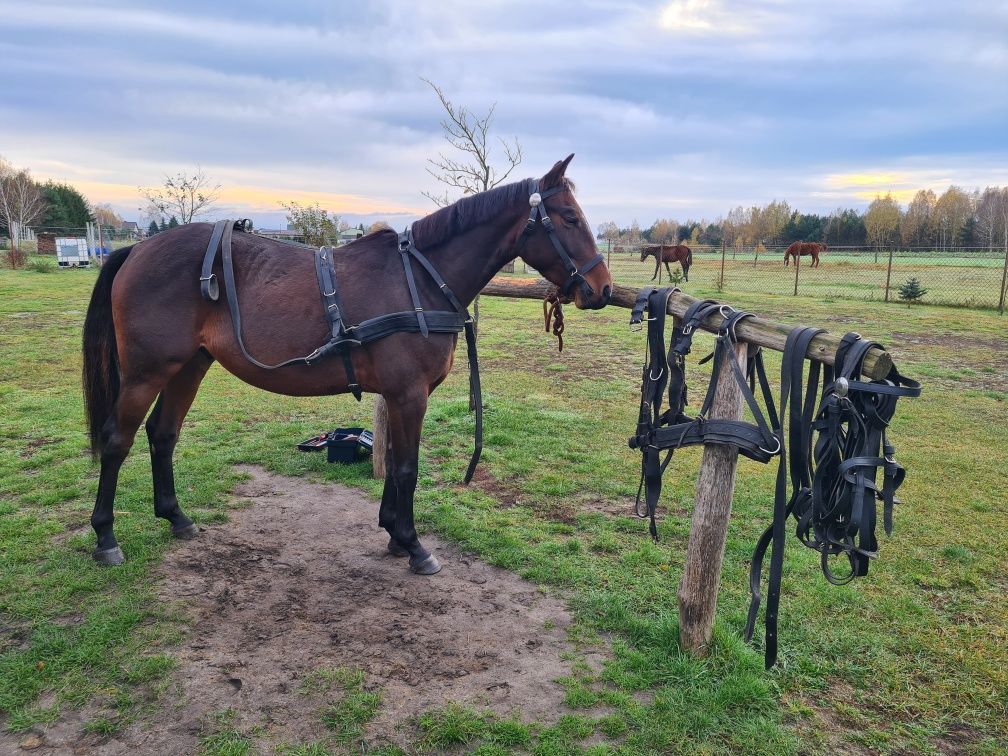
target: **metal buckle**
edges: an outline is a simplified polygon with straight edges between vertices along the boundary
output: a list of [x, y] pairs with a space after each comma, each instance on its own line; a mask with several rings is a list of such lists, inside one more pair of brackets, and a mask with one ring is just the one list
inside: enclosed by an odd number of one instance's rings
[[201, 281], [209, 281], [214, 279], [215, 278], [215, 274], [209, 274], [211, 275], [204, 277], [202, 276], [198, 279]]

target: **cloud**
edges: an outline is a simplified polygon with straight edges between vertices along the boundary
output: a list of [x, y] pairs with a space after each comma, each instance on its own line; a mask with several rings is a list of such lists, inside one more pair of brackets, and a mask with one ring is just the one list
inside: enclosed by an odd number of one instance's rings
[[167, 5], [150, 0], [79, 5], [67, 2], [0, 2], [5, 34], [0, 40], [0, 153], [42, 176], [84, 182], [96, 197], [134, 215], [141, 202], [134, 188], [198, 163], [225, 188], [234, 211], [264, 214], [274, 198], [313, 197], [340, 213], [420, 213], [429, 208], [419, 192], [435, 188], [424, 161], [442, 149], [438, 104], [419, 76], [434, 78], [456, 100], [480, 111], [497, 102], [496, 132], [522, 141], [526, 158], [519, 175], [539, 175], [568, 151], [578, 153], [572, 169], [589, 220], [647, 221], [660, 216], [714, 217], [733, 206], [783, 198], [804, 210], [867, 201], [878, 191], [909, 191], [921, 183], [1006, 183], [1008, 103], [1005, 11], [989, 3], [963, 2], [951, 13], [941, 4], [908, 0], [811, 4], [773, 0], [587, 0], [577, 5], [530, 2], [443, 2], [292, 0], [281, 5], [183, 0]]

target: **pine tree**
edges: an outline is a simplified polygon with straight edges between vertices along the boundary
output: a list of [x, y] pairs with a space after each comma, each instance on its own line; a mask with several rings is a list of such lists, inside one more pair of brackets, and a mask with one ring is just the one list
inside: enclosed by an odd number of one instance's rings
[[151, 220], [150, 224], [148, 228], [147, 233], [148, 237], [156, 235], [159, 231], [158, 225], [156, 220]]
[[909, 304], [920, 299], [926, 294], [928, 290], [923, 288], [916, 277], [912, 277], [898, 287], [898, 293], [901, 300], [905, 301]]
[[163, 232], [163, 231], [167, 230], [168, 227], [166, 222], [165, 222], [163, 218], [162, 218], [159, 224], [158, 228], [159, 232]]
[[176, 217], [177, 216], [172, 215], [169, 220], [167, 226], [169, 229], [178, 227], [180, 225]]

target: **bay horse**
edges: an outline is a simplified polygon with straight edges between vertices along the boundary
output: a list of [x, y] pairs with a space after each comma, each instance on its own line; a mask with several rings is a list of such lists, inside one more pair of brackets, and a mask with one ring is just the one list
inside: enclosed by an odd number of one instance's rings
[[827, 243], [811, 242], [798, 242], [794, 242], [786, 249], [784, 258], [785, 266], [788, 266], [790, 258], [794, 258], [797, 265], [799, 256], [811, 256], [813, 261], [811, 267], [819, 267], [820, 255], [829, 249]]
[[693, 260], [691, 249], [685, 244], [660, 244], [646, 246], [642, 249], [640, 261], [644, 262], [650, 255], [655, 257], [655, 271], [651, 280], [656, 280], [660, 266], [663, 262], [671, 280], [672, 275], [669, 266], [670, 262], [679, 262], [685, 279], [688, 283], [688, 272]]
[[[244, 382], [272, 392], [300, 397], [344, 394], [353, 386], [383, 396], [388, 406], [388, 452], [378, 525], [389, 533], [388, 551], [408, 558], [411, 572], [434, 575], [440, 568], [437, 558], [421, 545], [414, 526], [414, 494], [417, 483], [418, 447], [430, 393], [449, 376], [459, 333], [399, 331], [351, 349], [348, 356], [357, 384], [349, 383], [343, 360], [330, 358], [309, 365], [307, 359], [272, 371], [244, 358], [245, 348], [270, 363], [310, 352], [330, 336], [316, 275], [315, 252], [244, 232], [233, 236], [234, 292], [241, 292], [247, 310], [237, 318], [244, 341], [238, 340], [229, 306], [200, 296], [201, 264], [214, 226], [198, 222], [164, 232], [113, 254], [101, 269], [87, 311], [83, 333], [83, 385], [92, 451], [102, 465], [91, 523], [97, 537], [95, 560], [113, 566], [126, 559], [113, 533], [113, 508], [119, 470], [150, 407], [145, 426], [151, 453], [155, 516], [168, 520], [173, 536], [190, 540], [199, 531], [178, 503], [173, 475], [173, 454], [182, 424], [204, 376], [214, 361]], [[540, 180], [529, 179], [466, 197], [411, 224], [412, 241], [444, 279], [436, 284], [433, 275], [405, 275], [400, 236], [382, 229], [340, 248], [333, 260], [345, 314], [358, 322], [395, 312], [442, 308], [449, 292], [466, 308], [497, 271], [519, 255], [581, 309], [602, 309], [611, 298], [612, 280], [565, 172], [573, 154], [555, 164]], [[215, 257], [214, 276], [221, 281], [222, 261]], [[414, 289], [422, 305], [414, 308]]]

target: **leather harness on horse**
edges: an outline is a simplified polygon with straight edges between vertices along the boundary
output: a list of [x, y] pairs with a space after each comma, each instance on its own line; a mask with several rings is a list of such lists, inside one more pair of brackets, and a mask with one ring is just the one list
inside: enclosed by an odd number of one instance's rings
[[[891, 535], [895, 492], [906, 476], [885, 433], [899, 396], [919, 397], [920, 384], [899, 374], [894, 366], [883, 381], [861, 381], [863, 361], [870, 348], [881, 346], [852, 332], [843, 337], [832, 366], [811, 362], [807, 386], [803, 397], [804, 360], [811, 340], [823, 330], [805, 327], [793, 328], [787, 339], [782, 358], [780, 411], [778, 415], [759, 349], [750, 353], [744, 374], [735, 357], [736, 324], [752, 315], [708, 299], [693, 303], [675, 326], [667, 353], [663, 341], [668, 300], [678, 289], [642, 289], [632, 311], [630, 325], [640, 327], [647, 310], [647, 351], [643, 374], [640, 412], [636, 433], [628, 443], [642, 452], [642, 473], [636, 513], [649, 518], [652, 537], [657, 540], [655, 513], [662, 486], [662, 476], [676, 448], [707, 443], [728, 444], [750, 459], [765, 463], [779, 454], [772, 523], [757, 541], [750, 572], [751, 601], [744, 636], [751, 641], [761, 599], [760, 582], [764, 557], [771, 546], [765, 629], [765, 661], [768, 669], [777, 659], [777, 622], [787, 520], [793, 515], [797, 520], [797, 538], [821, 554], [821, 568], [829, 583], [842, 584], [868, 573], [869, 560], [878, 554], [875, 533], [877, 500], [882, 502], [885, 532]], [[686, 416], [685, 356], [689, 353], [694, 332], [714, 312], [723, 316], [714, 352], [700, 363], [713, 359], [711, 380], [697, 417]], [[755, 422], [708, 418], [716, 387], [727, 363]], [[849, 574], [838, 577], [830, 568], [830, 557], [845, 554], [851, 567]], [[765, 413], [755, 398], [755, 383], [759, 382]], [[821, 372], [823, 384], [819, 408], [815, 410]], [[661, 411], [667, 386], [668, 410]], [[881, 489], [876, 480], [878, 470], [883, 474]]]
[[[226, 296], [238, 345], [245, 358], [259, 368], [270, 370], [296, 364], [312, 365], [334, 352], [341, 356], [350, 391], [359, 402], [363, 394], [355, 376], [350, 353], [352, 349], [399, 332], [418, 332], [426, 339], [430, 333], [465, 333], [469, 366], [470, 391], [475, 404], [475, 445], [464, 480], [467, 484], [471, 481], [482, 452], [483, 426], [483, 411], [474, 320], [430, 261], [415, 245], [411, 227], [399, 234], [398, 245], [407, 286], [414, 307], [413, 311], [389, 313], [348, 326], [340, 299], [333, 260], [334, 248], [325, 246], [315, 250], [315, 267], [323, 306], [331, 333], [329, 341], [305, 356], [291, 358], [275, 364], [265, 364], [250, 354], [243, 341], [240, 310], [234, 272], [231, 241], [234, 230], [250, 231], [248, 222], [222, 220], [215, 224], [203, 260], [200, 280], [202, 296], [209, 301], [218, 301], [220, 288], [213, 267], [220, 248]], [[577, 284], [588, 298], [593, 292], [584, 275], [605, 260], [601, 253], [579, 268], [565, 249], [545, 208], [542, 200], [562, 190], [561, 185], [539, 193], [537, 181], [531, 180], [529, 201], [531, 211], [526, 225], [517, 239], [516, 249], [519, 253], [539, 225], [544, 228], [569, 277], [558, 291], [566, 298]], [[442, 293], [452, 309], [427, 311], [421, 305], [413, 269], [414, 259], [422, 267]]]

